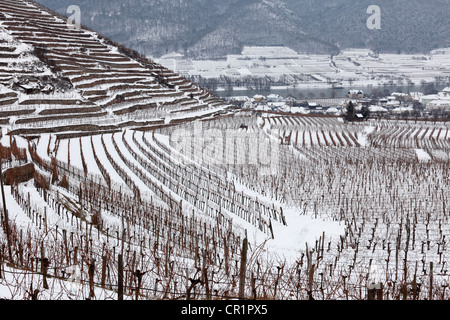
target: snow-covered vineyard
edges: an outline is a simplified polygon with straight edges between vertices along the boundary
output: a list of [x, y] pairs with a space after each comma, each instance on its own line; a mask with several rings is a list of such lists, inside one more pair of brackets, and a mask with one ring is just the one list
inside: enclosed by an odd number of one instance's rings
[[68, 29], [65, 20], [45, 11], [36, 4], [26, 1], [10, 1], [6, 0], [1, 2], [0, 39], [0, 102], [2, 109], [0, 116], [2, 124], [10, 124], [13, 129], [51, 127], [71, 127], [75, 130], [91, 125], [100, 127], [133, 121], [146, 123], [145, 119], [170, 117], [175, 119], [189, 114], [195, 116], [214, 113], [225, 108], [224, 103], [207, 92], [174, 73], [91, 31]]
[[360, 299], [367, 299], [372, 287], [382, 287], [377, 294], [384, 299], [449, 299], [448, 251], [450, 182], [450, 122], [373, 120], [348, 123], [337, 117], [241, 112], [176, 74], [90, 31], [68, 29], [63, 19], [30, 1], [0, 0], [0, 119], [2, 126], [0, 145], [6, 211], [1, 213], [0, 248], [0, 299], [136, 299]]

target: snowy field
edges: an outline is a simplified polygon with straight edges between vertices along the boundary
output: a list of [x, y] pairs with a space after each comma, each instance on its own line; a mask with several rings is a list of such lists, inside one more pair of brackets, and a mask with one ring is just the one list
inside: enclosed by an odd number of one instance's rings
[[[29, 142], [16, 136], [16, 145], [27, 150], [28, 157], [36, 166], [35, 180], [5, 188], [13, 233], [14, 267], [3, 263], [0, 296], [9, 299], [36, 299], [30, 288], [39, 289], [37, 299], [114, 299], [116, 295], [119, 252], [125, 263], [125, 299], [185, 299], [187, 294], [196, 299], [236, 297], [243, 239], [248, 240], [247, 283], [244, 295], [270, 299], [366, 299], [369, 280], [383, 284], [383, 299], [413, 298], [411, 291], [403, 291], [413, 283], [421, 283], [421, 289], [414, 298], [447, 299], [449, 292], [444, 289], [449, 282], [447, 256], [449, 182], [450, 136], [448, 123], [392, 121], [376, 121], [348, 124], [335, 117], [261, 115], [258, 119], [244, 115], [191, 122], [147, 132], [131, 130], [100, 135], [60, 139], [45, 133]], [[50, 260], [45, 286], [41, 256]], [[192, 286], [188, 279], [203, 279], [201, 284]], [[2, 146], [9, 147], [10, 139], [2, 139]], [[137, 270], [146, 271], [142, 277], [136, 278]], [[7, 250], [2, 250], [3, 260], [9, 256]], [[269, 165], [271, 170], [262, 172], [261, 168]], [[2, 229], [2, 244], [7, 241]], [[243, 122], [248, 129], [238, 128]], [[51, 185], [45, 188], [46, 179]]]
[[449, 78], [450, 72], [450, 48], [437, 49], [427, 54], [406, 55], [402, 54], [377, 54], [367, 49], [347, 49], [331, 59], [325, 55], [309, 55], [298, 53], [286, 47], [245, 47], [240, 55], [229, 55], [226, 60], [185, 60], [181, 54], [169, 54], [155, 60], [166, 67], [186, 76], [200, 76], [204, 78], [218, 78], [226, 76], [232, 79], [241, 79], [248, 76], [255, 77], [269, 77], [276, 81], [284, 79], [297, 86], [314, 87], [330, 87], [333, 82], [341, 83], [345, 86], [352, 85], [364, 85], [381, 86], [385, 84], [405, 85], [410, 84], [420, 85], [422, 81], [429, 82], [434, 82], [437, 77]]

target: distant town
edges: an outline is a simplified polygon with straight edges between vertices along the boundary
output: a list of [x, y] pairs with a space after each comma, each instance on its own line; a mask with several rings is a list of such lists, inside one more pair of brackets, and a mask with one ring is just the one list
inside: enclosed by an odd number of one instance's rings
[[366, 115], [362, 118], [373, 117], [388, 118], [399, 117], [448, 119], [450, 112], [450, 77], [447, 76], [450, 69], [450, 48], [437, 49], [425, 54], [408, 55], [402, 54], [380, 54], [367, 49], [346, 49], [333, 56], [299, 53], [287, 47], [267, 46], [245, 46], [240, 54], [229, 55], [223, 60], [191, 60], [178, 53], [167, 54], [156, 61], [212, 92], [233, 104], [246, 109], [263, 110], [292, 113], [340, 115], [346, 112], [346, 106], [352, 101], [358, 115]]
[[393, 92], [386, 96], [376, 97], [373, 94], [369, 95], [362, 90], [349, 90], [344, 98], [324, 98], [302, 99], [291, 96], [284, 97], [277, 94], [271, 94], [266, 96], [259, 94], [252, 97], [244, 96], [233, 96], [224, 98], [229, 103], [244, 109], [259, 111], [270, 111], [290, 113], [311, 114], [317, 114], [339, 116], [346, 114], [347, 110], [347, 106], [351, 103], [355, 109], [357, 119], [372, 118], [419, 118], [442, 119], [450, 119], [450, 87], [446, 87], [441, 91], [431, 94], [426, 94], [422, 92], [411, 92], [407, 93]]

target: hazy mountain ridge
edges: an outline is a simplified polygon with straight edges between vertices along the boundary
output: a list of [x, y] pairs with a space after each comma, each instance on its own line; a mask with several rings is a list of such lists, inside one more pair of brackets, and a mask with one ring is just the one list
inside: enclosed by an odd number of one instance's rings
[[[370, 0], [354, 1], [350, 0], [326, 1], [327, 6], [316, 5], [310, 8], [307, 4], [310, 0], [302, 0], [298, 1], [286, 0], [294, 11], [304, 19], [305, 24], [309, 26], [308, 31], [311, 35], [321, 36], [324, 40], [337, 42], [341, 48], [356, 47], [362, 48], [366, 47], [380, 52], [405, 53], [424, 53], [436, 48], [450, 46], [450, 21], [447, 15], [450, 8], [450, 2], [446, 0], [420, 1], [415, 0], [409, 1], [388, 1], [382, 0], [375, 3]], [[366, 26], [367, 19], [371, 16], [366, 11], [369, 6], [374, 4], [379, 5], [381, 12], [381, 30], [369, 30]]]
[[335, 53], [339, 48], [364, 47], [382, 52], [405, 53], [427, 52], [436, 48], [450, 46], [450, 28], [447, 14], [450, 10], [450, 2], [446, 0], [419, 1], [415, 0], [409, 1], [403, 0], [395, 1], [381, 0], [376, 3], [381, 8], [381, 30], [369, 30], [365, 24], [370, 15], [365, 11], [374, 1], [332, 0], [321, 1], [301, 0], [240, 0], [212, 1], [196, 0], [187, 1], [179, 0], [157, 1], [77, 0], [38, 0], [43, 4], [60, 13], [65, 14], [66, 8], [72, 4], [78, 5], [82, 13], [82, 24], [99, 31], [116, 41], [120, 42], [147, 55], [158, 56], [171, 52], [182, 52], [191, 57], [221, 57], [230, 53], [239, 53], [244, 45], [284, 45], [298, 51], [316, 53]]

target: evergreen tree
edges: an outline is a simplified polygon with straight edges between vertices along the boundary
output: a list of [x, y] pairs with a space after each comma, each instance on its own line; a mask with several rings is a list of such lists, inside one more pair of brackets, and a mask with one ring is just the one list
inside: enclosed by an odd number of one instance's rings
[[370, 116], [370, 112], [369, 107], [365, 106], [364, 106], [361, 111], [362, 115], [364, 118], [365, 119], [369, 117]]
[[347, 113], [346, 114], [345, 119], [348, 121], [353, 121], [355, 117], [355, 108], [351, 100], [347, 105], [346, 108]]

